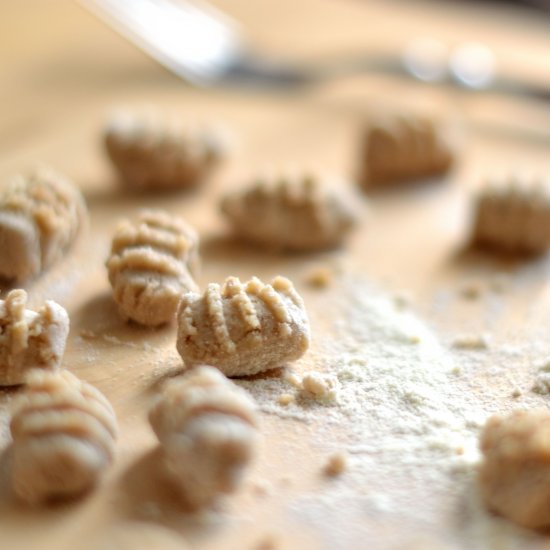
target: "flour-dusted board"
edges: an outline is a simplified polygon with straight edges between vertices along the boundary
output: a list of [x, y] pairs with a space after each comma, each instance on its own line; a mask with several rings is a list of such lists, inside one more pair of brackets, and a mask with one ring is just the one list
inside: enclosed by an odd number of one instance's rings
[[[38, 159], [65, 173], [83, 189], [91, 212], [90, 228], [66, 259], [27, 287], [34, 307], [51, 297], [68, 309], [72, 327], [63, 365], [104, 392], [117, 411], [120, 427], [116, 464], [99, 488], [86, 498], [47, 509], [32, 510], [16, 502], [9, 491], [9, 450], [3, 456], [0, 483], [0, 546], [28, 548], [109, 548], [107, 541], [117, 539], [120, 548], [179, 548], [184, 538], [192, 548], [338, 548], [542, 546], [546, 539], [517, 529], [486, 512], [476, 495], [474, 465], [477, 458], [477, 431], [489, 413], [516, 407], [547, 406], [548, 397], [530, 390], [540, 377], [537, 364], [550, 352], [546, 334], [549, 318], [548, 261], [500, 259], [467, 249], [471, 194], [487, 174], [527, 167], [533, 173], [548, 173], [548, 142], [505, 131], [495, 132], [486, 117], [480, 123], [476, 105], [455, 95], [367, 78], [348, 79], [298, 93], [261, 93], [185, 88], [72, 4], [52, 2], [52, 35], [44, 43], [44, 61], [11, 35], [20, 65], [12, 64], [1, 113], [6, 123], [0, 138], [0, 176], [3, 182]], [[290, 277], [303, 297], [312, 323], [311, 351], [289, 369], [298, 375], [310, 371], [330, 372], [339, 378], [339, 401], [328, 405], [302, 399], [285, 407], [276, 401], [281, 393], [295, 393], [281, 371], [239, 382], [257, 399], [261, 414], [262, 444], [239, 493], [224, 500], [217, 509], [197, 516], [184, 512], [159, 474], [155, 439], [147, 421], [147, 409], [164, 381], [182, 372], [173, 325], [153, 331], [124, 323], [116, 313], [104, 267], [115, 223], [145, 207], [163, 208], [182, 216], [199, 230], [203, 266], [198, 285], [222, 281], [229, 275], [269, 279], [278, 274]], [[217, 209], [220, 197], [272, 167], [311, 169], [343, 176], [349, 191], [356, 194], [361, 223], [340, 251], [305, 255], [276, 255], [233, 240]], [[233, 136], [231, 155], [209, 182], [192, 193], [133, 195], [119, 189], [100, 147], [101, 125], [112, 106], [154, 104], [185, 119], [222, 122]], [[438, 110], [451, 115], [461, 149], [454, 171], [444, 180], [365, 197], [352, 183], [361, 121], [373, 109], [398, 105], [413, 108], [437, 104]], [[29, 14], [10, 7], [12, 28], [33, 27], [36, 43], [44, 9], [37, 3]], [[328, 480], [322, 469], [335, 450], [348, 453], [347, 469], [338, 477]], [[457, 336], [486, 334], [490, 345], [486, 350], [456, 350], [452, 345]], [[0, 394], [2, 446], [9, 445], [9, 407], [18, 389]], [[358, 37], [363, 7], [351, 3], [340, 17]], [[314, 288], [306, 281], [317, 267], [328, 268], [334, 275], [327, 288]], [[525, 124], [533, 109], [513, 103], [508, 108]], [[340, 12], [328, 2], [311, 2], [321, 17]], [[238, 15], [262, 19], [251, 9], [234, 2]], [[464, 286], [479, 287], [478, 298], [465, 298]], [[370, 2], [368, 8], [389, 18], [390, 10]], [[17, 97], [26, 108], [8, 109]], [[275, 38], [266, 31], [266, 44], [274, 48]], [[474, 113], [471, 127], [462, 110]]]

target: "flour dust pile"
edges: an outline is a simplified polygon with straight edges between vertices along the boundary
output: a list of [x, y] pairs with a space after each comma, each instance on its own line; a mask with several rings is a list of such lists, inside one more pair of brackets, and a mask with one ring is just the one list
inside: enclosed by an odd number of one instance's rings
[[296, 496], [288, 509], [289, 519], [299, 518], [321, 532], [328, 548], [353, 548], [355, 542], [375, 533], [381, 548], [414, 542], [415, 533], [429, 534], [431, 528], [442, 523], [456, 523], [456, 531], [449, 533], [449, 547], [467, 545], [465, 539], [476, 534], [466, 533], [459, 523], [461, 516], [475, 515], [476, 521], [495, 522], [478, 502], [474, 481], [475, 465], [479, 459], [478, 434], [488, 415], [482, 403], [457, 376], [451, 352], [440, 344], [432, 331], [416, 317], [365, 285], [364, 281], [351, 280], [332, 292], [310, 317], [324, 321], [323, 337], [315, 340], [316, 326], [312, 326], [313, 344], [306, 366], [337, 377], [338, 393], [332, 401], [304, 400], [297, 389], [297, 399], [281, 401], [278, 397], [292, 390], [291, 384], [279, 378], [241, 382], [257, 399], [263, 411], [291, 422], [301, 421], [307, 425], [314, 448], [323, 454], [345, 450], [349, 457], [345, 474], [335, 481], [309, 493]]

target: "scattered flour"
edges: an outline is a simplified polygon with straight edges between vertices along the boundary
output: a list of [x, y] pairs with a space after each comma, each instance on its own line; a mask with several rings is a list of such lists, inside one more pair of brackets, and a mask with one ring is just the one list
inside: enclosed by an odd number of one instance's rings
[[[462, 492], [479, 458], [477, 436], [488, 415], [478, 399], [457, 382], [456, 369], [449, 350], [441, 345], [432, 331], [410, 312], [399, 308], [395, 303], [365, 288], [364, 283], [346, 285], [347, 291], [336, 294], [318, 315], [331, 316], [333, 339], [316, 342], [302, 364], [307, 361], [307, 368], [336, 377], [338, 384], [338, 399], [332, 402], [295, 400], [281, 404], [277, 397], [293, 390], [293, 376], [239, 382], [255, 396], [262, 411], [285, 419], [302, 421], [311, 431], [314, 445], [321, 450], [331, 453], [342, 451], [354, 457], [354, 466], [338, 485], [298, 496], [290, 505], [289, 515], [298, 515], [322, 531], [327, 541], [327, 548], [348, 548], [373, 528], [373, 521], [380, 522], [382, 517], [391, 525], [398, 521], [401, 528], [392, 530], [397, 538], [380, 541], [383, 549], [390, 542], [404, 542], [405, 524], [409, 521], [411, 529], [440, 522], [442, 502]], [[480, 505], [478, 513], [484, 517], [485, 510]], [[422, 500], [422, 506], [415, 505], [418, 499]], [[313, 320], [318, 312], [310, 312]]]
[[[462, 390], [453, 386], [452, 373], [454, 366], [447, 350], [440, 345], [435, 335], [411, 313], [398, 310], [388, 299], [364, 292], [354, 295], [350, 301], [343, 299], [339, 305], [347, 310], [335, 316], [335, 332], [333, 341], [317, 342], [309, 355], [321, 372], [328, 372], [337, 378], [339, 384], [338, 401], [327, 407], [317, 403], [312, 407], [304, 407], [299, 403], [291, 403], [283, 409], [277, 402], [277, 397], [293, 387], [294, 376], [240, 382], [258, 399], [261, 411], [287, 418], [297, 418], [308, 423], [318, 420], [321, 406], [323, 419], [330, 424], [346, 424], [349, 433], [364, 433], [367, 427], [370, 439], [376, 437], [375, 449], [407, 449], [429, 447], [434, 442], [453, 451], [458, 441], [472, 451], [464, 455], [473, 460], [478, 459], [476, 432], [487, 416], [472, 404]], [[411, 334], [418, 337], [412, 345]], [[355, 419], [353, 425], [349, 425], [349, 418]]]

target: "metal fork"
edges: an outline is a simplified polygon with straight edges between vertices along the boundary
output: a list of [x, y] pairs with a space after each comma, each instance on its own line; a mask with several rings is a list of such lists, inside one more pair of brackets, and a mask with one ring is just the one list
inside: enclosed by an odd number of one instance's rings
[[432, 39], [417, 39], [408, 45], [401, 56], [362, 56], [299, 66], [294, 66], [253, 54], [242, 40], [243, 33], [236, 22], [207, 3], [187, 0], [80, 0], [83, 5], [156, 60], [183, 79], [197, 86], [207, 86], [223, 82], [272, 87], [291, 87], [304, 86], [341, 75], [365, 72], [374, 72], [410, 78], [419, 81], [450, 84], [462, 88], [474, 90], [488, 89], [492, 91], [525, 95], [544, 100], [550, 99], [550, 89], [512, 79], [497, 78], [493, 53], [481, 43], [462, 43], [449, 52], [444, 44]]

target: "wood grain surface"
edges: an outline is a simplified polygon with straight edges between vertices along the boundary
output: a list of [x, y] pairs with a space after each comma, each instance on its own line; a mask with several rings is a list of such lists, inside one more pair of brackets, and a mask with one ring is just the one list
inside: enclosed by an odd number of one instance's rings
[[[337, 287], [321, 292], [303, 283], [310, 268], [335, 262], [390, 293], [405, 290], [413, 296], [416, 309], [445, 338], [460, 330], [486, 331], [489, 305], [486, 301], [443, 300], [470, 279], [485, 280], [503, 271], [516, 279], [515, 292], [507, 296], [503, 313], [492, 319], [490, 329], [502, 343], [524, 333], [533, 302], [550, 305], [547, 280], [550, 267], [547, 261], [496, 260], [467, 250], [470, 193], [489, 174], [520, 170], [550, 175], [550, 114], [548, 106], [488, 94], [472, 95], [445, 89], [435, 89], [372, 75], [349, 77], [300, 91], [282, 92], [216, 88], [201, 90], [187, 86], [121, 39], [76, 3], [65, 0], [4, 1], [0, 8], [0, 182], [40, 161], [70, 176], [84, 191], [91, 213], [91, 229], [64, 261], [28, 286], [32, 306], [50, 297], [68, 309], [72, 328], [63, 365], [107, 394], [118, 415], [121, 433], [116, 464], [100, 488], [87, 498], [45, 510], [30, 510], [14, 501], [9, 489], [9, 451], [4, 452], [0, 480], [0, 548], [108, 548], [112, 539], [122, 548], [185, 548], [185, 542], [198, 549], [325, 548], [325, 535], [291, 514], [287, 504], [300, 493], [314, 491], [324, 482], [318, 474], [326, 458], [311, 437], [319, 426], [262, 416], [263, 446], [241, 492], [228, 500], [221, 511], [197, 517], [184, 514], [155, 475], [158, 456], [145, 413], [161, 382], [182, 370], [174, 345], [175, 327], [151, 330], [124, 324], [112, 303], [104, 265], [115, 223], [143, 206], [160, 207], [182, 215], [201, 232], [203, 268], [199, 283], [220, 282], [228, 275], [269, 277], [281, 273], [294, 280], [308, 304], [316, 342], [329, 337], [323, 303], [341, 291]], [[358, 194], [362, 222], [344, 250], [324, 254], [286, 257], [261, 253], [231, 240], [216, 207], [222, 192], [244, 184], [265, 167], [303, 167], [353, 178], [359, 131], [363, 120], [375, 109], [398, 108], [434, 110], [450, 119], [461, 153], [449, 180], [366, 198]], [[368, 51], [398, 52], [411, 37], [429, 35], [449, 41], [484, 40], [503, 61], [501, 70], [550, 84], [550, 23], [527, 11], [463, 3], [290, 0], [228, 0], [219, 4], [241, 21], [252, 46], [286, 59], [313, 60]], [[195, 192], [172, 195], [131, 195], [120, 191], [101, 148], [100, 131], [110, 110], [120, 105], [134, 107], [153, 105], [191, 121], [210, 121], [225, 125], [233, 136], [231, 156], [209, 182]], [[387, 532], [402, 529], [402, 548], [446, 548], [449, 530], [457, 528], [456, 510], [446, 508], [438, 528], [385, 523], [363, 518], [367, 538], [356, 539], [352, 548], [384, 548]], [[17, 390], [0, 394], [0, 435], [2, 446], [9, 446], [9, 406]], [[503, 408], [510, 406], [508, 381], [490, 392]], [[275, 489], [269, 496], [259, 497], [253, 482], [267, 479]], [[315, 369], [314, 352], [298, 363], [298, 370]], [[335, 444], [346, 434], [345, 427], [326, 434]], [[514, 382], [528, 384], [527, 376], [518, 371]], [[544, 538], [532, 538], [530, 544], [545, 545]], [[81, 338], [93, 332], [98, 338]]]

